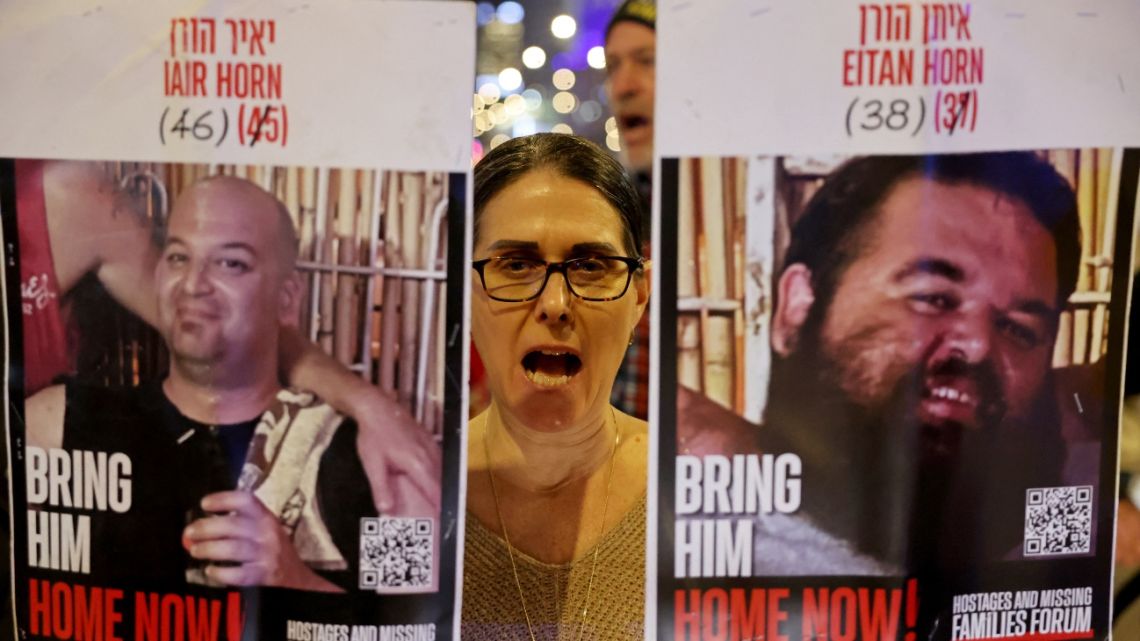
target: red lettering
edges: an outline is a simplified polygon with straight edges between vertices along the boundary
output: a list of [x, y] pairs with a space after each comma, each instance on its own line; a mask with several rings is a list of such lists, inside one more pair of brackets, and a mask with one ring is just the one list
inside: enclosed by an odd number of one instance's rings
[[122, 614], [119, 610], [118, 605], [123, 596], [123, 591], [118, 589], [109, 589], [105, 591], [105, 609], [104, 620], [105, 626], [104, 641], [121, 641], [121, 637], [115, 634], [114, 630], [118, 623], [122, 622]]
[[31, 632], [33, 636], [41, 636], [64, 641], [73, 638], [77, 641], [122, 641], [115, 633], [115, 626], [123, 618], [117, 607], [123, 591], [53, 582], [31, 579], [29, 595]]
[[856, 593], [850, 588], [843, 587], [835, 590], [831, 596], [829, 619], [830, 641], [854, 641], [858, 630], [856, 619], [857, 614], [856, 607]]
[[843, 86], [856, 86], [862, 83], [858, 72], [862, 69], [859, 64], [860, 59], [858, 50], [845, 50], [843, 53]]
[[102, 588], [95, 587], [91, 589], [90, 600], [84, 589], [77, 590], [75, 601], [75, 612], [76, 640], [92, 640], [102, 639], [102, 616], [103, 612], [102, 605]]
[[829, 588], [820, 588], [817, 595], [816, 590], [810, 589], [805, 589], [803, 595], [803, 619], [802, 636], [806, 639], [826, 639], [828, 634], [828, 618]]
[[187, 602], [188, 614], [188, 636], [191, 641], [216, 641], [218, 637], [217, 632], [220, 615], [221, 602], [213, 599], [208, 600], [203, 598], [194, 599], [188, 598]]
[[73, 600], [70, 584], [56, 583], [52, 587], [52, 621], [54, 636], [65, 641], [71, 638], [73, 633]]
[[[676, 590], [674, 594], [674, 638], [678, 641], [697, 638], [701, 641], [747, 641], [753, 639], [763, 639], [767, 641], [788, 641], [788, 635], [780, 633], [780, 624], [788, 619], [788, 614], [783, 608], [782, 601], [790, 596], [787, 588], [751, 589], [735, 588], [727, 591], [721, 588], [713, 588], [703, 592], [699, 590]], [[825, 628], [820, 639], [827, 637]]]
[[916, 635], [913, 629], [917, 622], [918, 606], [918, 583], [916, 579], [909, 579], [907, 583], [906, 611], [905, 613], [908, 630], [903, 641], [915, 641]]
[[279, 99], [282, 92], [282, 69], [279, 63], [275, 64], [218, 62], [216, 69], [217, 80], [216, 85], [218, 97]]
[[882, 73], [877, 84], [894, 86], [905, 85], [913, 84], [913, 50], [894, 51], [892, 55], [885, 56]]
[[236, 592], [230, 592], [227, 596], [226, 617], [227, 615], [227, 637], [228, 641], [239, 641], [244, 624], [244, 615], [242, 609], [240, 593]]
[[750, 595], [743, 589], [730, 589], [730, 608], [732, 624], [730, 634], [731, 641], [738, 641], [757, 638], [761, 635], [765, 627], [765, 589], [753, 588]]
[[869, 588], [859, 588], [858, 595], [862, 633], [862, 640], [867, 641], [885, 640], [892, 641], [897, 637], [897, 624], [901, 607], [902, 595], [900, 590], [890, 590], [890, 604], [888, 613], [887, 591], [882, 589], [874, 589], [873, 602]]
[[774, 588], [769, 590], [768, 599], [768, 633], [766, 639], [769, 641], [787, 641], [787, 636], [779, 633], [779, 627], [780, 623], [787, 619], [787, 613], [781, 607], [780, 602], [789, 596], [789, 590], [785, 588]]
[[968, 52], [963, 49], [956, 49], [954, 52], [954, 80], [963, 81], [967, 78], [967, 74]]
[[280, 99], [282, 94], [282, 82], [281, 78], [282, 74], [282, 68], [280, 64], [272, 64], [266, 66], [267, 73], [266, 88], [266, 94], [264, 97], [271, 99]]
[[[699, 602], [700, 598], [699, 590], [675, 590], [674, 607], [674, 635], [676, 639], [699, 638], [700, 620]], [[691, 603], [693, 607], [689, 608]]]
[[862, 50], [845, 50], [843, 56], [843, 72], [842, 77], [844, 86], [896, 86], [913, 84], [914, 50], [864, 49]]
[[233, 97], [233, 84], [231, 78], [232, 63], [218, 62], [216, 69], [216, 96], [220, 98]]
[[139, 641], [148, 640], [155, 640], [159, 638], [159, 618], [158, 595], [153, 593], [146, 594], [136, 592], [135, 605], [135, 639]]
[[201, 61], [188, 61], [166, 60], [164, 64], [164, 92], [166, 96], [207, 96], [205, 83], [207, 72], [206, 64]]
[[[143, 641], [215, 641], [219, 638], [222, 609], [222, 600], [176, 594], [136, 593], [136, 606], [135, 640]], [[232, 593], [226, 598], [234, 611], [227, 613], [229, 617], [227, 635], [235, 640], [241, 633], [240, 594]]]
[[984, 55], [984, 49], [978, 48], [927, 49], [924, 54], [924, 68], [923, 79], [925, 85], [978, 84], [983, 83]]
[[[177, 641], [184, 641], [185, 637], [184, 628], [181, 624], [184, 616], [184, 604], [180, 595], [168, 594], [162, 597], [161, 604], [160, 634], [163, 641], [173, 639]], [[170, 628], [173, 627], [173, 635]], [[175, 625], [171, 625], [173, 621]]]
[[29, 591], [30, 619], [31, 631], [33, 635], [50, 635], [50, 614], [51, 609], [49, 596], [50, 592], [50, 582], [41, 582], [36, 579], [31, 579]]
[[718, 588], [706, 590], [702, 599], [702, 616], [701, 637], [702, 641], [727, 641], [729, 626], [727, 618], [728, 612], [728, 596], [724, 589]]

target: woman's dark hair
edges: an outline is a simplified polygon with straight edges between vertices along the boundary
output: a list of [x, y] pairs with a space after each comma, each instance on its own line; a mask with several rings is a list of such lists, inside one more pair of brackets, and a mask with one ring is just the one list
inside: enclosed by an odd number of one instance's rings
[[574, 135], [540, 133], [507, 141], [491, 150], [476, 166], [474, 172], [474, 238], [479, 239], [481, 215], [487, 203], [505, 188], [529, 172], [544, 169], [588, 184], [600, 193], [616, 210], [622, 222], [624, 248], [630, 257], [640, 257], [642, 244], [642, 207], [640, 195], [618, 162], [592, 142]]

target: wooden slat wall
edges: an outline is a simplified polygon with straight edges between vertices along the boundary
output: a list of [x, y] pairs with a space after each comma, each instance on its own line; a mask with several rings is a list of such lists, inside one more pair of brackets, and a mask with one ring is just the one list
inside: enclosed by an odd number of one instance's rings
[[746, 162], [739, 159], [702, 158], [683, 161], [681, 168], [681, 193], [679, 201], [679, 226], [678, 317], [679, 349], [678, 380], [684, 385], [697, 390], [726, 407], [743, 414], [745, 408], [746, 373], [744, 360], [738, 356], [745, 352], [744, 277], [746, 230]]
[[1077, 195], [1082, 232], [1082, 256], [1077, 287], [1060, 319], [1057, 340], [1054, 347], [1053, 366], [1060, 367], [1097, 363], [1105, 353], [1109, 319], [1108, 310], [1110, 295], [1118, 203], [1116, 195], [1119, 187], [1122, 155], [1116, 149], [1102, 148], [1048, 152], [1047, 157], [1073, 185]]

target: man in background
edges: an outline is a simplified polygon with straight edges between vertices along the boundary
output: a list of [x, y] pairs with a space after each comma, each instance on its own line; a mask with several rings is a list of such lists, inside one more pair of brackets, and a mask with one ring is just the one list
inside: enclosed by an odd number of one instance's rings
[[[620, 159], [634, 181], [643, 199], [642, 226], [646, 245], [642, 253], [649, 257], [650, 219], [650, 200], [652, 191], [656, 29], [656, 9], [654, 0], [628, 0], [620, 6], [607, 27], [605, 42], [606, 72], [606, 89], [610, 106], [617, 124], [621, 148]], [[649, 315], [645, 314], [636, 328], [613, 388], [612, 402], [627, 413], [643, 419], [648, 419], [649, 339]]]
[[655, 31], [656, 9], [654, 0], [626, 0], [614, 15], [607, 28], [605, 43], [606, 71], [606, 85], [610, 107], [616, 120], [621, 148], [621, 161], [632, 175], [650, 177], [653, 169], [653, 143], [656, 35]]

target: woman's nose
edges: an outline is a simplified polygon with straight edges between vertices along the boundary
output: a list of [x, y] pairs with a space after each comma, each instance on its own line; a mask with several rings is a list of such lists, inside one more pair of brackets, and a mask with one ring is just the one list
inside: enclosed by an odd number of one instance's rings
[[574, 295], [570, 291], [564, 273], [551, 273], [544, 289], [536, 301], [534, 312], [536, 320], [543, 323], [565, 323], [571, 319], [571, 306]]

